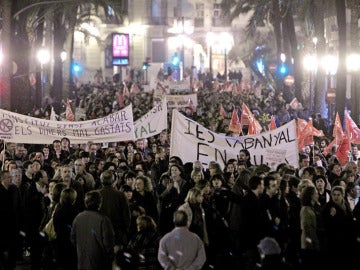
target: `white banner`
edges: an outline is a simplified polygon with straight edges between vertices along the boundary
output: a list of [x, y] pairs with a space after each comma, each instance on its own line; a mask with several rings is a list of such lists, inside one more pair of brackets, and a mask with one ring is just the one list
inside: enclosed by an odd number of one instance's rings
[[[190, 105], [195, 107], [196, 108], [198, 103], [197, 98], [197, 94], [179, 95], [155, 95], [154, 93], [154, 100], [158, 100], [162, 99], [163, 96], [166, 96], [167, 103], [167, 107], [170, 108], [185, 108], [190, 106]], [[190, 103], [191, 100], [191, 105]]]
[[235, 137], [229, 137], [217, 134], [207, 129], [196, 122], [182, 115], [179, 111], [173, 110], [172, 119], [170, 154], [172, 156], [179, 156], [184, 163], [199, 160], [204, 166], [208, 165], [210, 161], [217, 161], [223, 168], [229, 159], [235, 158], [236, 160], [241, 149], [247, 149], [251, 155], [251, 162], [255, 165], [266, 164], [272, 168], [275, 164], [272, 163], [276, 160], [280, 162], [280, 158], [271, 160], [269, 164], [266, 158], [269, 154], [272, 151], [278, 154], [283, 152], [284, 156], [283, 161], [298, 169], [298, 148], [296, 130], [296, 124], [294, 120], [272, 131], [265, 132], [257, 135]]
[[102, 118], [84, 121], [71, 122], [65, 121], [53, 121], [41, 119], [19, 114], [0, 109], [0, 139], [10, 142], [20, 143], [43, 144], [51, 144], [53, 140], [65, 137], [69, 138], [71, 142], [77, 144], [90, 142], [101, 142], [99, 143], [135, 140], [132, 106], [130, 105], [122, 110], [114, 113]]
[[135, 129], [135, 135], [136, 139], [147, 138], [159, 134], [162, 130], [167, 129], [167, 111], [166, 98], [162, 98], [162, 102], [152, 108], [147, 114], [143, 116], [134, 123]]

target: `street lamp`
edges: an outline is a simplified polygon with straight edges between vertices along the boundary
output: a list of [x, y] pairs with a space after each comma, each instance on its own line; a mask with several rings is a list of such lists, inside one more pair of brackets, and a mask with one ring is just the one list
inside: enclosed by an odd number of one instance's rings
[[44, 70], [44, 65], [48, 63], [50, 60], [50, 54], [49, 50], [45, 49], [46, 48], [41, 48], [37, 53], [37, 58], [40, 63], [41, 67], [41, 90], [40, 105], [41, 107], [43, 97], [44, 95], [46, 82], [46, 78]]
[[60, 57], [63, 64], [66, 60], [67, 58], [67, 52], [66, 51], [62, 51], [60, 54]]
[[209, 70], [211, 77], [212, 80], [213, 78], [213, 73], [212, 58], [212, 54], [213, 44], [215, 41], [215, 34], [211, 32], [208, 32], [206, 35], [206, 40], [208, 49], [209, 61]]
[[309, 90], [310, 94], [309, 99], [309, 105], [310, 112], [313, 112], [314, 108], [314, 96], [313, 78], [314, 73], [316, 73], [317, 69], [317, 59], [316, 55], [312, 54], [308, 54], [310, 55], [306, 55], [304, 59], [304, 68], [309, 71]]
[[227, 81], [227, 76], [228, 72], [227, 67], [227, 57], [228, 51], [230, 51], [234, 44], [234, 41], [232, 35], [226, 32], [224, 32], [220, 34], [220, 38], [222, 45], [222, 46], [224, 50], [224, 65], [225, 65], [224, 69], [224, 73], [225, 81]]
[[180, 75], [180, 79], [183, 79], [185, 70], [185, 47], [191, 47], [191, 49], [193, 45], [193, 41], [187, 36], [191, 35], [194, 31], [194, 26], [190, 24], [192, 23], [189, 21], [184, 19], [184, 17], [181, 17], [181, 20], [175, 19], [174, 22], [173, 27], [172, 27], [168, 29], [168, 33], [175, 34], [177, 35], [177, 39], [178, 41], [176, 45], [176, 46], [181, 45], [180, 51], [181, 53], [180, 58], [181, 56], [181, 67], [182, 71]]

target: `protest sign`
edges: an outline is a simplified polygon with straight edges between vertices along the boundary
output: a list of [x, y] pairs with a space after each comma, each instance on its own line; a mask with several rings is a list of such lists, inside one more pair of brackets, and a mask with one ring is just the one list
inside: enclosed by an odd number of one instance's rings
[[[264, 164], [273, 165], [275, 164], [268, 164], [266, 150], [267, 149], [277, 153], [284, 153], [284, 162], [298, 168], [298, 151], [296, 129], [296, 125], [294, 120], [274, 130], [255, 135], [236, 137], [238, 138], [224, 136], [213, 132], [207, 129], [196, 122], [182, 115], [179, 111], [173, 110], [172, 119], [170, 154], [172, 156], [179, 156], [184, 163], [199, 160], [204, 166], [208, 165], [210, 161], [217, 161], [223, 168], [229, 159], [235, 158], [236, 160], [241, 149], [246, 149], [251, 153], [251, 163], [255, 165]], [[281, 161], [279, 157], [275, 160], [279, 162]], [[273, 163], [275, 159], [270, 161]]]
[[135, 135], [136, 139], [147, 138], [159, 134], [162, 130], [167, 129], [167, 109], [166, 98], [163, 98], [159, 104], [154, 106], [149, 112], [136, 121], [135, 121], [134, 125], [135, 131]]
[[0, 109], [0, 139], [10, 142], [20, 143], [43, 144], [51, 144], [53, 140], [65, 137], [69, 138], [71, 142], [76, 144], [90, 142], [113, 142], [131, 140], [135, 140], [132, 106], [130, 105], [125, 108], [102, 118], [84, 121], [76, 121], [72, 122], [64, 121], [52, 121], [23, 115]]
[[167, 103], [167, 107], [170, 108], [184, 108], [189, 107], [190, 102], [196, 109], [198, 103], [197, 98], [197, 94], [179, 95], [155, 95], [154, 93], [154, 100], [158, 100], [162, 99], [163, 96], [166, 96]]

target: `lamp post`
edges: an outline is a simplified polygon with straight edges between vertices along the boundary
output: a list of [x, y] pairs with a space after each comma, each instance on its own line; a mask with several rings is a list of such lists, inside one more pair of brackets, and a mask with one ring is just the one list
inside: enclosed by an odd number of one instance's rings
[[[326, 88], [328, 92], [331, 89], [335, 89], [336, 85], [335, 76], [337, 72], [338, 62], [338, 58], [334, 55], [329, 54], [329, 55], [324, 56], [321, 60], [321, 65], [325, 72], [326, 76]], [[331, 100], [334, 100], [333, 102], [329, 99], [327, 99], [328, 103], [328, 118], [331, 123], [332, 121], [334, 112], [333, 109], [334, 108], [335, 97]]]
[[46, 83], [46, 76], [44, 70], [44, 65], [48, 63], [50, 60], [50, 53], [47, 49], [43, 48], [41, 48], [37, 53], [37, 58], [40, 63], [41, 69], [41, 93], [39, 102], [40, 108], [41, 106], [44, 95]]
[[234, 44], [234, 41], [232, 35], [226, 32], [224, 32], [220, 34], [220, 38], [224, 52], [224, 73], [225, 81], [227, 81], [227, 76], [228, 72], [227, 65], [227, 61], [228, 51], [230, 51]]
[[206, 35], [206, 40], [209, 53], [208, 52], [209, 58], [209, 70], [211, 78], [212, 80], [213, 78], [213, 65], [212, 60], [213, 48], [213, 44], [215, 41], [215, 37], [214, 33], [210, 32], [209, 31]]
[[316, 55], [312, 54], [308, 54], [310, 55], [305, 56], [304, 61], [304, 68], [308, 71], [309, 77], [309, 108], [311, 113], [313, 113], [314, 109], [314, 100], [315, 96], [313, 82], [314, 73], [316, 72], [317, 68], [317, 59]]

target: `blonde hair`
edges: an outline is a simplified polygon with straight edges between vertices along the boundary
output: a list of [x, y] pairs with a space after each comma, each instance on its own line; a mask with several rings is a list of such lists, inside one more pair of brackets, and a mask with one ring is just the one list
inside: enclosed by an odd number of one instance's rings
[[200, 194], [201, 196], [201, 190], [195, 187], [196, 188], [191, 188], [188, 192], [186, 198], [185, 197], [185, 202], [192, 203], [192, 204], [197, 202], [197, 198]]

